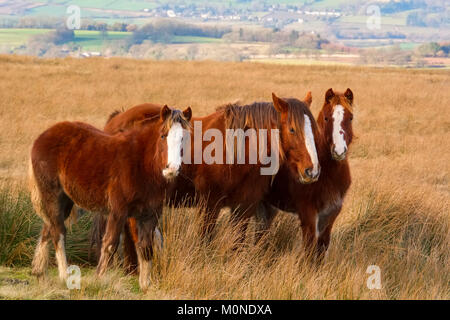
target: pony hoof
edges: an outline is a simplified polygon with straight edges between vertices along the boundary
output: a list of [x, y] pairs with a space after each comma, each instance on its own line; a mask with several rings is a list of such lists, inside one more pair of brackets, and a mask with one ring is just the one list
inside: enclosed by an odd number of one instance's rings
[[106, 272], [106, 267], [103, 267], [101, 266], [97, 268], [96, 273], [97, 277], [99, 278], [103, 277], [103, 276]]
[[151, 284], [151, 283], [150, 279], [144, 279], [140, 278], [139, 281], [140, 288], [144, 294], [145, 293], [148, 291], [148, 290]]
[[44, 272], [40, 272], [32, 271], [31, 274], [32, 276], [36, 277], [38, 281], [41, 281], [46, 279], [46, 273]]

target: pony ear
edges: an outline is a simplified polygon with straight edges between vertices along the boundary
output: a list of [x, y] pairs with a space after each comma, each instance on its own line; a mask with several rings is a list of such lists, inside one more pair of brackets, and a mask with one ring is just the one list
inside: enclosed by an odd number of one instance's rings
[[326, 102], [330, 102], [330, 101], [335, 95], [331, 87], [330, 89], [328, 89], [325, 95], [325, 98]]
[[272, 97], [275, 109], [279, 112], [282, 113], [284, 113], [288, 112], [289, 106], [289, 104], [284, 100], [276, 96], [275, 93], [272, 93]]
[[183, 115], [187, 121], [190, 121], [192, 117], [192, 111], [190, 106], [189, 106], [184, 110], [183, 111]]
[[160, 118], [163, 122], [164, 121], [166, 120], [168, 116], [170, 116], [172, 111], [171, 110], [167, 105], [164, 105], [160, 112]]
[[310, 107], [312, 103], [312, 96], [311, 91], [308, 91], [305, 97], [304, 98], [304, 102], [308, 105], [306, 106]]
[[350, 88], [347, 88], [347, 89], [344, 94], [344, 95], [351, 105], [353, 102], [353, 93]]

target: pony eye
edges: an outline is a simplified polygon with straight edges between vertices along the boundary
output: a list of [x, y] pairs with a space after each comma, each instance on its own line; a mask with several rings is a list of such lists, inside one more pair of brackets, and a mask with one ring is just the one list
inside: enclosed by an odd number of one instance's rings
[[350, 118], [351, 122], [353, 120], [353, 116], [351, 116]]
[[290, 128], [290, 133], [295, 133], [295, 132], [294, 128]]
[[167, 136], [163, 134], [162, 136], [161, 134], [161, 139], [165, 139], [166, 137]]
[[324, 120], [327, 121], [328, 121], [328, 117], [325, 117]]

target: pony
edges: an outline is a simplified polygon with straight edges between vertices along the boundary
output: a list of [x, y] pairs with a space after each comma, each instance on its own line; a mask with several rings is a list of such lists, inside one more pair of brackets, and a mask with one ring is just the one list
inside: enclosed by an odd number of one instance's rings
[[[310, 100], [301, 101], [293, 98], [287, 99], [282, 99], [272, 94], [273, 103], [265, 102], [256, 102], [252, 104], [243, 106], [232, 104], [219, 107], [216, 112], [208, 116], [200, 118], [192, 118], [191, 122], [199, 121], [202, 125], [202, 135], [209, 129], [216, 129], [223, 133], [228, 129], [243, 129], [254, 128], [258, 130], [274, 128], [281, 130], [281, 142], [279, 146], [280, 159], [290, 171], [295, 180], [301, 183], [310, 183], [316, 181], [320, 172], [315, 146], [314, 137], [317, 133], [317, 126], [309, 110]], [[183, 164], [182, 174], [177, 177], [175, 192], [168, 198], [176, 205], [185, 205], [187, 201], [178, 201], [186, 196], [203, 198], [206, 205], [202, 231], [202, 235], [211, 234], [220, 209], [229, 206], [233, 215], [233, 222], [241, 221], [241, 230], [243, 236], [247, 227], [248, 219], [255, 213], [256, 205], [269, 190], [273, 176], [262, 176], [259, 171], [261, 164], [251, 165], [239, 164]], [[140, 122], [144, 114], [149, 118], [153, 118], [158, 109], [151, 104], [136, 106], [122, 113], [115, 113], [111, 119], [115, 119], [113, 126], [106, 125], [104, 130], [114, 128], [115, 132], [127, 130]], [[130, 218], [125, 232], [124, 243], [124, 255], [128, 271], [132, 271], [136, 263], [132, 242], [136, 238], [133, 218]], [[200, 150], [205, 151], [207, 144], [204, 140]], [[97, 232], [96, 239], [103, 236]], [[249, 150], [248, 143], [245, 148]]]
[[[163, 105], [149, 103], [145, 103], [133, 107], [126, 111], [122, 110], [115, 110], [108, 118], [104, 127], [103, 131], [109, 134], [113, 135], [145, 125], [151, 121], [157, 121]], [[137, 266], [137, 254], [135, 249], [135, 245], [138, 239], [136, 223], [136, 218], [129, 217], [123, 231], [123, 252], [127, 273], [135, 273]], [[91, 249], [95, 243], [97, 261], [101, 256], [101, 244], [106, 228], [106, 217], [103, 215], [95, 215], [93, 219], [93, 230], [91, 234]], [[160, 231], [157, 226], [155, 229], [155, 235], [158, 239], [162, 246], [162, 236]]]
[[103, 275], [118, 246], [120, 234], [128, 217], [136, 218], [137, 236], [136, 250], [139, 264], [139, 285], [145, 291], [150, 283], [150, 264], [152, 253], [153, 232], [161, 213], [166, 190], [170, 188], [180, 169], [182, 153], [182, 140], [184, 136], [184, 130], [190, 130], [190, 119], [193, 113], [189, 107], [183, 111], [170, 109], [166, 104], [159, 112], [158, 121], [151, 121], [144, 125], [116, 135], [110, 135], [90, 125], [79, 122], [60, 122], [46, 130], [34, 141], [31, 152], [29, 172], [32, 203], [36, 213], [43, 219], [44, 223], [32, 263], [32, 273], [39, 277], [46, 273], [48, 262], [48, 244], [51, 239], [54, 245], [60, 280], [65, 280], [67, 276], [67, 262], [65, 252], [66, 229], [64, 223], [71, 211], [74, 204], [85, 210], [108, 216], [97, 271], [98, 277]]
[[[253, 129], [257, 131], [274, 129], [279, 130], [279, 141], [278, 149], [274, 151], [279, 153], [279, 165], [287, 167], [289, 173], [296, 182], [307, 184], [316, 181], [320, 173], [320, 166], [318, 162], [313, 133], [313, 126], [314, 120], [308, 106], [303, 102], [294, 98], [283, 99], [272, 93], [272, 102], [256, 102], [249, 105], [227, 105], [218, 109], [214, 114], [196, 120], [201, 122], [203, 133], [212, 128], [220, 131], [223, 135], [228, 130], [245, 130]], [[245, 164], [225, 164], [225, 152], [221, 164], [214, 163], [210, 164], [203, 163], [191, 165], [187, 165], [182, 174], [188, 176], [193, 182], [196, 192], [206, 205], [203, 215], [202, 236], [211, 235], [216, 223], [220, 210], [225, 207], [230, 208], [232, 215], [232, 222], [240, 228], [240, 243], [244, 239], [249, 220], [256, 213], [257, 205], [265, 196], [269, 192], [274, 173], [270, 175], [262, 175], [260, 171], [263, 163], [249, 164], [249, 152], [245, 152], [246, 159]], [[268, 138], [265, 143], [260, 140], [258, 145], [263, 145], [263, 149], [271, 151], [271, 144]], [[245, 142], [245, 150], [250, 152], [252, 147], [248, 138]], [[202, 150], [206, 149], [209, 141], [203, 141]], [[223, 137], [225, 149], [229, 147]]]
[[292, 177], [288, 169], [282, 167], [276, 177], [270, 191], [264, 200], [257, 219], [263, 220], [264, 230], [268, 229], [279, 209], [297, 214], [301, 222], [303, 241], [307, 253], [321, 261], [329, 245], [331, 232], [334, 223], [341, 210], [345, 196], [351, 184], [351, 178], [349, 164], [346, 156], [353, 137], [352, 121], [353, 117], [353, 92], [348, 88], [344, 93], [334, 92], [331, 88], [326, 91], [324, 104], [317, 118], [317, 122], [320, 134], [316, 136], [316, 144], [322, 172], [317, 182], [310, 185], [299, 184]]

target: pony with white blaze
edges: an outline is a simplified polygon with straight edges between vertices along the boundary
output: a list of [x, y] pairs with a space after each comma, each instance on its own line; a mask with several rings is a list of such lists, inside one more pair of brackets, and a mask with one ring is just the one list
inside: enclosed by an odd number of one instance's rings
[[146, 290], [150, 283], [150, 268], [153, 251], [153, 237], [158, 220], [161, 214], [166, 193], [174, 186], [169, 180], [179, 174], [181, 163], [183, 129], [190, 129], [191, 108], [187, 108], [183, 112], [163, 106], [156, 121], [150, 121], [128, 131], [110, 135], [87, 124], [78, 122], [60, 122], [43, 132], [34, 142], [31, 153], [30, 178], [33, 205], [38, 215], [42, 217], [44, 222], [32, 265], [32, 273], [42, 277], [46, 272], [48, 261], [48, 244], [51, 240], [55, 247], [60, 279], [64, 280], [67, 276], [67, 264], [64, 245], [66, 234], [64, 222], [69, 216], [74, 204], [83, 209], [107, 216], [106, 231], [103, 238], [97, 274], [102, 276], [117, 249], [121, 233], [128, 218], [132, 217], [136, 220], [137, 240], [135, 245], [140, 273], [139, 282], [141, 289]]
[[[279, 209], [297, 214], [301, 222], [303, 241], [308, 253], [313, 253], [321, 261], [329, 245], [332, 226], [342, 207], [344, 198], [351, 183], [350, 169], [346, 156], [353, 137], [352, 121], [353, 117], [353, 93], [349, 88], [343, 93], [335, 92], [331, 88], [326, 92], [324, 104], [317, 118], [317, 131], [313, 129], [321, 171], [318, 181], [309, 185], [299, 184], [290, 174], [286, 168], [281, 168], [275, 179], [271, 189], [264, 201], [257, 216], [263, 223], [263, 231], [268, 229]], [[311, 97], [309, 93], [306, 100], [311, 104]]]

